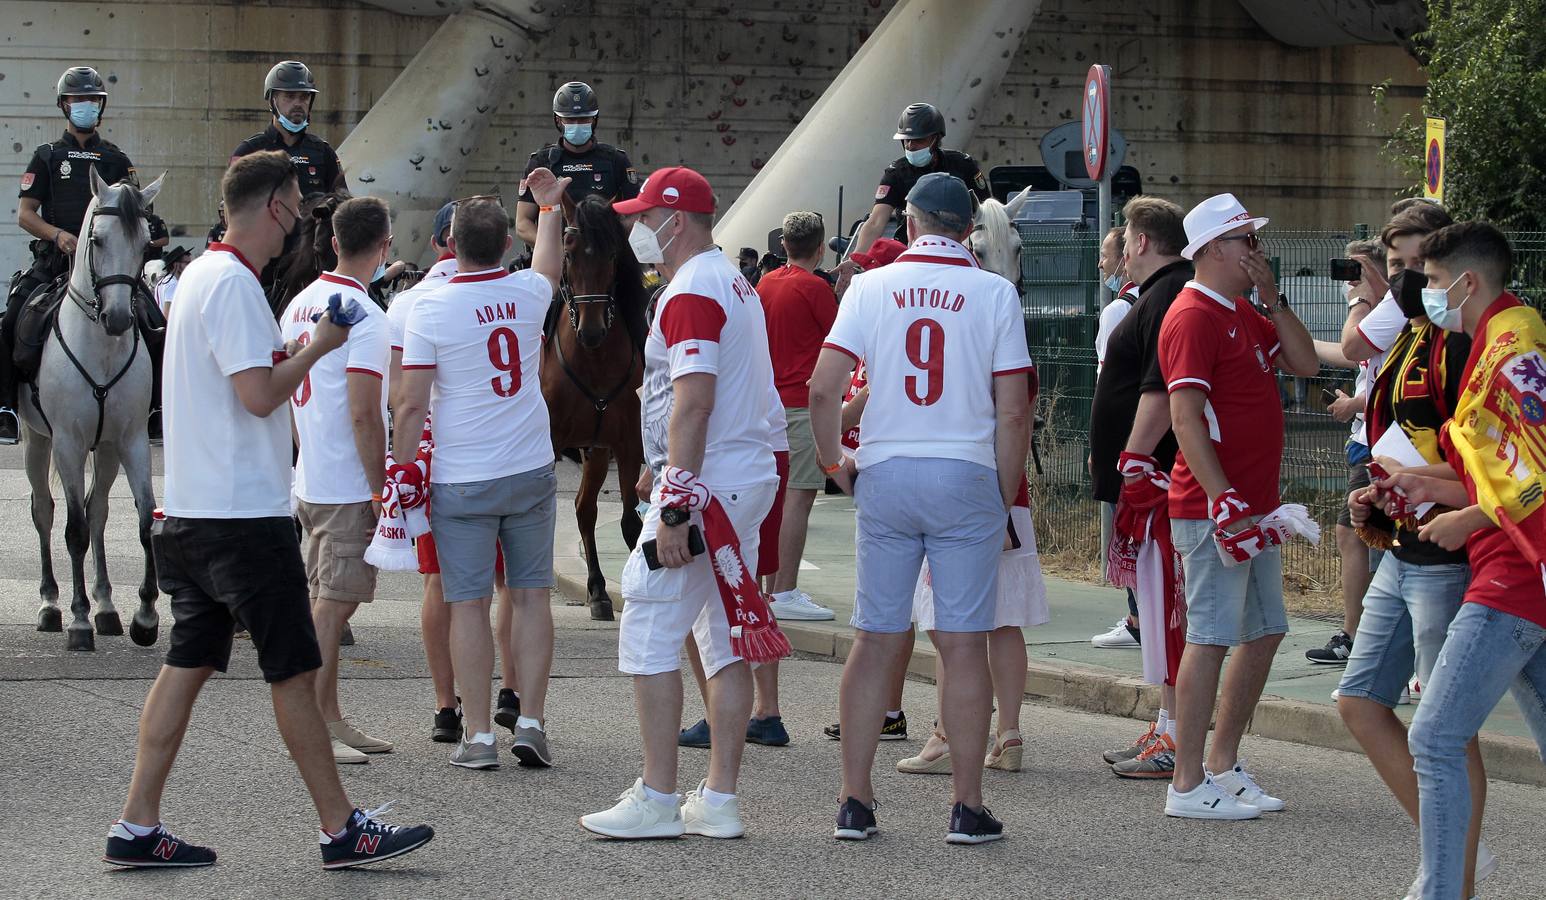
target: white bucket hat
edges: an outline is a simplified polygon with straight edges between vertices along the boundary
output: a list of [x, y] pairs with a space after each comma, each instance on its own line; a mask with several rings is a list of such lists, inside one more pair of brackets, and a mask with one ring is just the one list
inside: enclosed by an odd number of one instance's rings
[[1235, 196], [1229, 192], [1211, 197], [1195, 206], [1184, 218], [1184, 228], [1189, 242], [1180, 255], [1189, 261], [1207, 243], [1243, 225], [1253, 225], [1253, 230], [1259, 230], [1268, 224], [1269, 219], [1265, 217], [1252, 217]]

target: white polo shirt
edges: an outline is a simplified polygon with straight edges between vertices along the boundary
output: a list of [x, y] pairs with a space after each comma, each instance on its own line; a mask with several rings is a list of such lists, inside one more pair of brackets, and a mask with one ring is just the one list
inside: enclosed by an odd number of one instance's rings
[[416, 301], [447, 282], [457, 272], [457, 262], [453, 257], [437, 261], [417, 284], [395, 295], [391, 300], [386, 312], [390, 329], [390, 348], [399, 351], [403, 349], [404, 332], [411, 309]]
[[922, 236], [891, 265], [854, 277], [824, 346], [846, 353], [866, 365], [870, 396], [861, 418], [862, 439], [856, 457], [861, 469], [894, 457], [959, 459], [996, 469], [994, 446], [996, 415], [993, 394], [995, 376], [1031, 371], [1020, 302], [1012, 283], [982, 268], [963, 245], [941, 236]]
[[763, 311], [756, 291], [719, 248], [712, 248], [689, 259], [676, 272], [658, 303], [646, 343], [642, 414], [646, 459], [652, 471], [660, 472], [668, 460], [667, 438], [674, 399], [674, 380], [692, 372], [715, 375], [714, 407], [708, 423], [702, 472], [696, 473], [712, 490], [777, 480], [772, 452], [770, 403], [777, 405]]
[[315, 504], [350, 504], [370, 501], [372, 493], [356, 447], [348, 396], [348, 378], [351, 373], [365, 374], [383, 382], [379, 411], [385, 426], [387, 402], [384, 380], [390, 363], [389, 326], [386, 315], [369, 296], [364, 285], [338, 273], [324, 273], [293, 299], [281, 317], [282, 340], [309, 344], [317, 327], [311, 316], [327, 311], [329, 297], [339, 293], [345, 302], [353, 298], [366, 312], [366, 318], [350, 328], [347, 343], [318, 360], [290, 400], [300, 450], [295, 469], [294, 492], [298, 499]]
[[273, 367], [276, 353], [283, 351], [280, 332], [258, 279], [258, 270], [233, 247], [216, 242], [184, 271], [169, 318], [164, 352], [163, 407], [165, 483], [162, 509], [168, 517], [236, 519], [290, 516], [291, 434], [287, 403], [262, 419], [249, 413], [235, 391], [231, 376], [248, 369]]
[[543, 323], [555, 287], [545, 276], [531, 269], [510, 273], [499, 267], [478, 272], [460, 273], [413, 302], [406, 324], [403, 353], [403, 370], [433, 369], [435, 373], [430, 405], [434, 412], [434, 452], [430, 475], [433, 483], [482, 482], [537, 469], [553, 462], [548, 412], [538, 379]]
[[[1373, 357], [1359, 363], [1355, 383], [1355, 395], [1361, 394], [1368, 397], [1375, 377], [1383, 364], [1387, 352], [1409, 320], [1388, 290], [1383, 299], [1356, 327], [1359, 334], [1377, 351]], [[1368, 446], [1366, 415], [1358, 412], [1354, 417], [1351, 427], [1351, 439], [1358, 443]]]

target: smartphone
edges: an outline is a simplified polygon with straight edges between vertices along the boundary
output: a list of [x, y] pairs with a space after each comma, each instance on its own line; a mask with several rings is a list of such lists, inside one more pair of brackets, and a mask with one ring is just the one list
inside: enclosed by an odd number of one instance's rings
[[1331, 389], [1322, 387], [1321, 394], [1324, 402], [1328, 405], [1335, 402], [1339, 399], [1335, 392]]
[[1357, 260], [1349, 258], [1334, 258], [1329, 261], [1330, 265], [1330, 276], [1333, 281], [1343, 282], [1361, 281], [1363, 272], [1361, 263]]
[[[694, 524], [689, 527], [688, 542], [689, 553], [694, 557], [703, 554], [706, 550], [702, 534], [698, 525]], [[662, 568], [657, 556], [657, 543], [654, 538], [641, 544], [641, 550], [649, 570], [653, 571]]]

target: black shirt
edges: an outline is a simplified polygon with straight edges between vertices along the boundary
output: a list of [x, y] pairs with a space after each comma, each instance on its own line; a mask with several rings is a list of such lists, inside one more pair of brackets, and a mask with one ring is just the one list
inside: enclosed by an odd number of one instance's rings
[[[961, 179], [976, 195], [979, 201], [988, 199], [991, 195], [987, 181], [976, 161], [968, 155], [958, 151], [941, 149], [934, 154], [929, 165], [922, 167], [913, 166], [903, 157], [894, 161], [886, 168], [876, 192], [875, 202], [899, 209], [904, 208], [906, 195], [923, 175], [935, 172], [945, 172]], [[905, 219], [896, 230], [895, 238], [907, 244]]]
[[134, 179], [135, 169], [128, 157], [116, 146], [93, 133], [82, 147], [67, 131], [60, 140], [37, 147], [23, 177], [19, 197], [41, 201], [40, 215], [47, 223], [79, 237], [86, 210], [93, 196], [89, 171], [93, 166], [107, 184], [112, 185], [126, 178]]
[[[1191, 262], [1182, 260], [1166, 265], [1149, 277], [1141, 287], [1138, 300], [1108, 338], [1105, 361], [1097, 381], [1091, 409], [1090, 442], [1093, 494], [1096, 500], [1114, 503], [1118, 500], [1123, 480], [1116, 467], [1132, 431], [1141, 393], [1152, 391], [1166, 392], [1166, 384], [1160, 368], [1158, 342], [1165, 314], [1194, 273]], [[1170, 471], [1178, 449], [1174, 435], [1168, 428], [1152, 453], [1163, 471]]]
[[[589, 150], [577, 153], [561, 143], [550, 144], [531, 154], [523, 174], [523, 179], [539, 167], [547, 168], [560, 178], [567, 177], [572, 179], [567, 191], [569, 198], [577, 203], [593, 193], [614, 201], [635, 198], [640, 190], [637, 174], [627, 154], [620, 149], [601, 142], [593, 142]], [[535, 202], [529, 189], [523, 191], [517, 199], [521, 202]]]
[[290, 155], [298, 176], [301, 195], [304, 197], [314, 193], [327, 193], [347, 189], [338, 157], [329, 143], [307, 131], [301, 134], [300, 141], [293, 146], [287, 145], [279, 129], [271, 124], [267, 129], [246, 139], [232, 152], [231, 163], [242, 156], [261, 151], [282, 150]]

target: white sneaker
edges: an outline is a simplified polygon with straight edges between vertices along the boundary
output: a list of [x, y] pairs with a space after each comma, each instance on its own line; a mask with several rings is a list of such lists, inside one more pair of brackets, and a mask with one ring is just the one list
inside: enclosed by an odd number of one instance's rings
[[1244, 760], [1239, 760], [1233, 769], [1219, 774], [1207, 773], [1217, 786], [1240, 801], [1256, 807], [1264, 812], [1282, 811], [1285, 806], [1284, 801], [1266, 793], [1243, 767]]
[[1475, 884], [1479, 886], [1481, 882], [1496, 872], [1499, 867], [1499, 859], [1486, 847], [1485, 843], [1479, 841], [1477, 855], [1474, 878]]
[[1261, 814], [1260, 808], [1242, 802], [1219, 788], [1208, 776], [1193, 790], [1183, 793], [1177, 792], [1173, 785], [1167, 787], [1166, 815], [1174, 817], [1201, 819], [1241, 820], [1258, 818]]
[[1094, 647], [1100, 649], [1132, 649], [1141, 647], [1139, 640], [1129, 631], [1127, 616], [1117, 620], [1113, 628], [1106, 632], [1093, 636], [1090, 641]]
[[336, 764], [364, 764], [369, 762], [367, 755], [363, 752], [348, 745], [336, 738], [332, 738], [331, 742], [333, 757]]
[[706, 780], [700, 782], [698, 788], [687, 793], [681, 811], [681, 820], [686, 833], [714, 838], [739, 838], [745, 834], [738, 810], [738, 798], [733, 797], [721, 807], [716, 808], [705, 799], [703, 792], [706, 788]]
[[1422, 687], [1415, 675], [1409, 683], [1407, 692], [1409, 702], [1416, 703], [1420, 701]]
[[793, 590], [772, 595], [770, 607], [777, 618], [783, 620], [796, 620], [819, 621], [831, 620], [836, 617], [833, 610], [821, 606], [813, 601], [809, 596], [799, 589]]
[[684, 826], [680, 809], [674, 804], [661, 803], [648, 797], [641, 776], [632, 787], [619, 796], [615, 806], [607, 810], [582, 816], [579, 822], [586, 830], [609, 838], [623, 839], [675, 838], [684, 835]]

